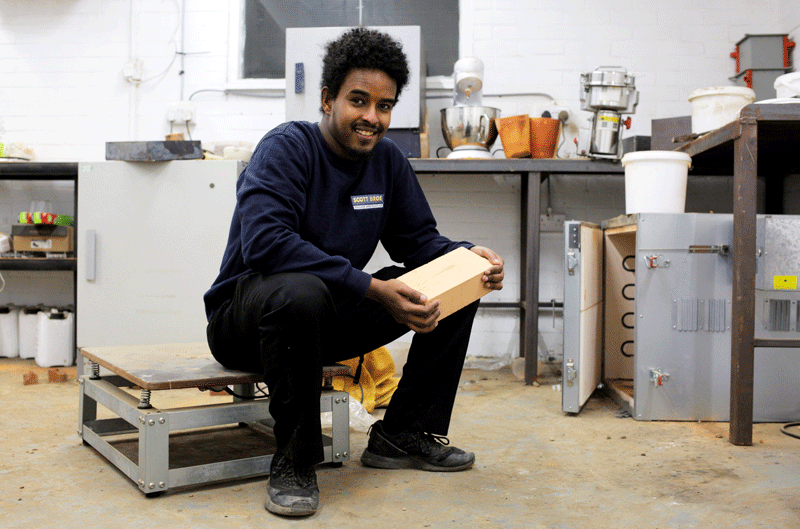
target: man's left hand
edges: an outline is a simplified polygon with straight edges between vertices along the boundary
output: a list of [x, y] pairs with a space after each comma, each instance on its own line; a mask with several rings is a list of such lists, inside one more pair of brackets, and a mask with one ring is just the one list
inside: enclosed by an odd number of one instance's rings
[[504, 261], [500, 256], [490, 249], [482, 246], [473, 246], [470, 250], [479, 255], [489, 260], [492, 265], [485, 273], [482, 279], [486, 288], [494, 290], [500, 290], [503, 288], [504, 270]]

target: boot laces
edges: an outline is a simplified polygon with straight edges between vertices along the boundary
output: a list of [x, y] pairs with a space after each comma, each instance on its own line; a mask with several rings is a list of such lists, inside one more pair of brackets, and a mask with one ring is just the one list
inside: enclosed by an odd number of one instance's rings
[[278, 464], [276, 471], [276, 475], [287, 485], [294, 486], [300, 488], [304, 488], [314, 484], [315, 478], [314, 466], [302, 467], [295, 465], [287, 458], [282, 457]]
[[426, 454], [431, 454], [442, 449], [450, 443], [449, 439], [447, 437], [424, 432], [420, 432], [417, 438], [420, 451]]

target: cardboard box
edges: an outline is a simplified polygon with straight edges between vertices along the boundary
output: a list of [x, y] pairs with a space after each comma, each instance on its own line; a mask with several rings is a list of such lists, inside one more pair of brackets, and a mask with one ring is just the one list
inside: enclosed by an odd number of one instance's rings
[[17, 224], [12, 226], [12, 234], [14, 251], [53, 252], [70, 252], [74, 251], [74, 230], [72, 226], [53, 225], [43, 224]]
[[440, 299], [440, 307], [442, 314], [440, 320], [473, 302], [492, 291], [484, 287], [482, 279], [483, 273], [492, 266], [488, 260], [463, 247], [455, 250], [403, 275], [397, 278], [402, 282], [427, 296], [429, 300]]

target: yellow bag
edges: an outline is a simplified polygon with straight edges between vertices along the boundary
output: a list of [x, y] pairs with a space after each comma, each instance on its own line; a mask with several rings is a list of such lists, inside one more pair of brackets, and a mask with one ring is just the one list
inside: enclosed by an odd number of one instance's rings
[[[333, 381], [334, 389], [347, 392], [354, 398], [360, 401], [368, 412], [372, 413], [376, 407], [386, 407], [398, 385], [400, 378], [395, 375], [395, 365], [391, 354], [384, 346], [365, 355], [360, 378], [361, 387], [348, 377], [335, 377]], [[359, 357], [339, 362], [350, 367], [353, 374], [358, 366]]]

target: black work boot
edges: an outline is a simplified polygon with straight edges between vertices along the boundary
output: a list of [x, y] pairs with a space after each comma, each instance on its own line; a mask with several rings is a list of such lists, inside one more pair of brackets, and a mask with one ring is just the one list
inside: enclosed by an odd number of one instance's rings
[[287, 516], [307, 516], [315, 513], [319, 503], [319, 493], [314, 466], [303, 467], [297, 466], [290, 460], [279, 454], [275, 454], [271, 462], [268, 492], [265, 502], [265, 508], [272, 513]]
[[371, 426], [368, 445], [362, 454], [361, 461], [365, 466], [387, 469], [414, 468], [429, 471], [458, 471], [468, 469], [474, 464], [475, 458], [474, 454], [457, 448], [448, 446], [449, 440], [445, 437], [419, 432], [404, 432], [394, 435], [387, 434], [380, 419]]

